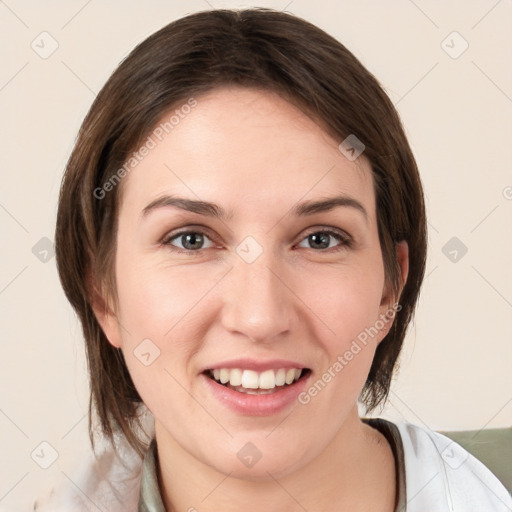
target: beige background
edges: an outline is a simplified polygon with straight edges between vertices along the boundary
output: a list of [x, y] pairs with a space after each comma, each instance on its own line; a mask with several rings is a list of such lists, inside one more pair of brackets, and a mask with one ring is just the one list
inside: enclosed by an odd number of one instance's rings
[[[425, 187], [429, 219], [430, 252], [426, 279], [415, 323], [409, 331], [400, 371], [382, 416], [408, 421], [434, 429], [475, 429], [512, 425], [512, 221], [512, 30], [512, 2], [508, 0], [457, 1], [447, 2], [411, 0], [378, 1], [276, 0], [255, 4], [289, 11], [310, 20], [340, 40], [378, 77], [399, 110], [419, 164]], [[118, 63], [140, 41], [165, 24], [189, 12], [211, 8], [247, 6], [251, 3], [216, 0], [178, 1], [0, 1], [1, 66], [0, 71], [1, 151], [0, 224], [2, 232], [0, 275], [1, 354], [0, 359], [0, 509], [29, 501], [37, 489], [68, 473], [88, 446], [86, 433], [87, 379], [80, 328], [61, 291], [51, 250], [58, 191], [62, 172], [78, 129], [94, 97]], [[44, 440], [60, 454], [55, 463], [44, 471], [30, 456]], [[469, 250], [454, 263], [444, 245], [456, 236]], [[41, 53], [57, 43], [58, 49], [45, 59], [32, 49], [31, 42]], [[454, 59], [467, 41], [467, 50]]]

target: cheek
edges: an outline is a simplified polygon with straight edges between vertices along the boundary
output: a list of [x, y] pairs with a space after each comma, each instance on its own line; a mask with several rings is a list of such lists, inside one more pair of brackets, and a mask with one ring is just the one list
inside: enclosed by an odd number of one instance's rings
[[382, 296], [384, 279], [383, 265], [377, 260], [372, 263], [341, 269], [330, 269], [323, 274], [318, 274], [315, 279], [316, 287], [304, 286], [301, 296], [318, 318], [316, 337], [327, 357], [318, 377], [331, 388], [333, 402], [341, 404], [350, 396], [355, 399], [361, 390], [367, 377], [381, 333], [382, 324], [379, 320], [379, 308]]
[[203, 337], [201, 330], [202, 325], [197, 316], [201, 299], [211, 286], [208, 281], [191, 280], [192, 271], [184, 272], [177, 268], [167, 268], [131, 260], [120, 257], [118, 269], [118, 288], [120, 303], [119, 313], [120, 321], [126, 329], [122, 329], [123, 352], [128, 369], [136, 388], [147, 407], [158, 416], [176, 415], [185, 408], [191, 406], [189, 395], [184, 391], [183, 386], [188, 388], [190, 379], [190, 361], [200, 345]]
[[374, 325], [379, 317], [379, 307], [382, 299], [384, 276], [382, 264], [377, 261], [374, 265], [352, 265], [344, 267], [328, 268], [317, 272], [313, 275], [302, 274], [298, 294], [311, 309], [318, 319], [320, 324], [324, 325], [327, 334], [321, 337], [333, 349], [341, 350], [362, 332]]
[[194, 367], [191, 362], [204, 340], [209, 321], [205, 309], [208, 295], [225, 272], [224, 266], [213, 268], [206, 265], [170, 266], [160, 260], [154, 264], [150, 258], [136, 257], [126, 257], [119, 255], [117, 262], [117, 269], [119, 302], [119, 319], [123, 326], [121, 333], [123, 344], [123, 352], [127, 366], [140, 395], [148, 406], [165, 403], [170, 395], [180, 396], [182, 389], [176, 382], [189, 383], [194, 376]]
[[153, 264], [140, 258], [139, 263], [127, 261], [121, 256], [118, 260], [118, 289], [120, 301], [119, 313], [126, 323], [127, 329], [138, 337], [142, 336], [162, 341], [167, 338], [172, 337], [175, 330], [181, 328], [183, 324], [190, 324], [190, 318], [194, 317], [195, 311], [200, 305], [201, 299], [216, 282], [218, 272], [209, 272], [203, 267], [193, 265], [184, 268], [168, 266], [160, 262]]

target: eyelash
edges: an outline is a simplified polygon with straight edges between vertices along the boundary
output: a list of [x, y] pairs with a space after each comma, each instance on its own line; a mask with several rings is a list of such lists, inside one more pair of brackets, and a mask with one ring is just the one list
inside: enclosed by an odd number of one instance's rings
[[[338, 240], [340, 244], [332, 248], [315, 250], [316, 249], [309, 249], [315, 252], [324, 253], [330, 253], [352, 248], [353, 244], [353, 239], [348, 233], [336, 231], [331, 229], [316, 229], [318, 230], [311, 231], [302, 238], [299, 243], [306, 239], [313, 234], [326, 234], [331, 236]], [[200, 229], [195, 230], [189, 229], [187, 230], [183, 230], [176, 233], [171, 233], [164, 237], [161, 243], [161, 245], [171, 248], [172, 251], [177, 253], [190, 255], [196, 253], [199, 255], [206, 249], [199, 249], [195, 250], [179, 248], [171, 244], [171, 242], [183, 235], [192, 234], [199, 234], [208, 238], [211, 239], [207, 232]]]

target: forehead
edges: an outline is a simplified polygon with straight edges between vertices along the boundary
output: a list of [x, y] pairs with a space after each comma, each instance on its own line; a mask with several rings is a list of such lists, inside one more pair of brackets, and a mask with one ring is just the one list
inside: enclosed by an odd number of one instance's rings
[[363, 155], [353, 161], [348, 160], [338, 149], [339, 141], [335, 140], [299, 109], [273, 92], [236, 87], [223, 87], [196, 98], [194, 107], [181, 110], [179, 104], [163, 115], [149, 136], [153, 147], [124, 179], [122, 207], [141, 208], [162, 194], [173, 193], [192, 198], [220, 202], [228, 209], [237, 210], [241, 204], [249, 210], [266, 205], [266, 211], [273, 205], [282, 208], [301, 200], [345, 194], [355, 197], [366, 206], [371, 215], [374, 210], [373, 182], [370, 164]]

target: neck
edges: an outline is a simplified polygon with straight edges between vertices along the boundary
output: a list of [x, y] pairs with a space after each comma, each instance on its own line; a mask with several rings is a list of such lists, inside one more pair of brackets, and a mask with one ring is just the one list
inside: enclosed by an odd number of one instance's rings
[[168, 512], [185, 511], [222, 510], [226, 512], [245, 510], [252, 512], [267, 512], [271, 503], [272, 509], [292, 512], [339, 511], [345, 510], [353, 512], [371, 510], [377, 512], [393, 512], [395, 505], [395, 463], [391, 449], [385, 437], [379, 432], [361, 421], [355, 406], [336, 435], [321, 453], [306, 465], [283, 476], [276, 478], [269, 471], [266, 479], [257, 481], [233, 477], [205, 464], [183, 449], [159, 423], [155, 421], [155, 433], [158, 450], [160, 490], [165, 507]]

